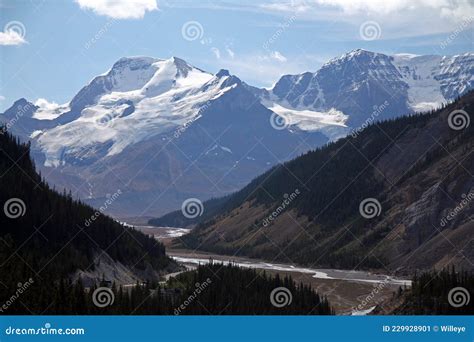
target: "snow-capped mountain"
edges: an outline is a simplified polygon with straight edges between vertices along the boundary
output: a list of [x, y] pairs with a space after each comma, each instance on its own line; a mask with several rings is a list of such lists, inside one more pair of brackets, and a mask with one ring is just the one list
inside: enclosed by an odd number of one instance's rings
[[198, 119], [205, 104], [219, 97], [234, 86], [226, 84], [226, 78], [219, 78], [189, 65], [181, 59], [175, 58], [164, 60], [145, 57], [137, 58], [122, 58], [104, 75], [96, 77], [73, 98], [69, 105], [70, 111], [54, 119], [60, 124], [53, 128], [35, 134], [39, 147], [46, 155], [45, 166], [56, 166], [63, 165], [71, 158], [76, 158], [79, 154], [83, 160], [92, 152], [97, 158], [97, 150], [90, 147], [107, 144], [107, 148], [101, 151], [101, 158], [119, 154], [128, 146], [169, 131], [190, 121]]
[[[474, 54], [450, 57], [399, 55], [392, 56], [360, 50], [356, 50], [332, 60], [316, 72], [283, 76], [271, 90], [253, 88], [225, 70], [212, 74], [199, 69], [178, 58], [162, 59], [147, 57], [121, 58], [105, 73], [94, 78], [67, 103], [60, 105], [43, 100], [32, 103], [20, 98], [0, 118], [10, 130], [24, 140], [30, 140], [35, 161], [48, 181], [60, 188], [68, 188], [97, 207], [102, 205], [109, 194], [120, 188], [122, 194], [114, 203], [111, 212], [121, 216], [151, 215], [156, 216], [179, 207], [184, 199], [194, 197], [204, 200], [238, 190], [254, 177], [275, 165], [344, 135], [371, 117], [377, 107], [377, 120], [437, 106], [473, 88]], [[284, 118], [284, 125], [277, 121]]]
[[188, 197], [205, 199], [238, 190], [256, 175], [272, 166], [327, 142], [327, 138], [319, 132], [308, 133], [298, 130], [279, 130], [272, 128], [272, 112], [262, 105], [259, 100], [239, 78], [222, 69], [214, 75], [203, 71], [176, 57], [165, 60], [146, 57], [131, 57], [118, 60], [108, 72], [95, 78], [78, 92], [68, 104], [58, 105], [42, 100], [33, 104], [22, 98], [3, 114], [4, 121], [16, 123], [8, 126], [13, 133], [32, 141], [33, 155], [42, 172], [52, 184], [71, 189], [92, 204], [99, 206], [106, 200], [106, 195], [121, 188], [122, 195], [113, 204], [112, 213], [127, 215], [157, 215], [176, 208]]
[[332, 59], [314, 73], [308, 72], [297, 75], [285, 75], [268, 91], [259, 92], [268, 107], [278, 113], [285, 114], [303, 129], [317, 128], [300, 118], [315, 117], [322, 117], [334, 123], [343, 123], [355, 128], [363, 123], [375, 112], [378, 119], [388, 118], [416, 111], [424, 111], [435, 108], [453, 99], [474, 87], [474, 53], [468, 53], [456, 56], [421, 56], [406, 54], [388, 55], [357, 49], [338, 58]]

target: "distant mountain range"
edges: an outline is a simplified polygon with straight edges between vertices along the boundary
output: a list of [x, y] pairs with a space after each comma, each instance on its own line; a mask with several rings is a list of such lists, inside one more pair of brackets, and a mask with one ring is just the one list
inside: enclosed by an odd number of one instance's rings
[[203, 200], [237, 191], [257, 175], [280, 163], [291, 159], [307, 151], [336, 140], [371, 122], [437, 107], [474, 88], [474, 53], [450, 57], [401, 55], [392, 56], [361, 50], [355, 50], [323, 65], [317, 72], [283, 76], [272, 89], [260, 89], [247, 84], [225, 70], [212, 74], [199, 69], [176, 57], [165, 60], [148, 57], [121, 58], [105, 74], [95, 77], [66, 104], [58, 105], [43, 100], [32, 103], [25, 99], [17, 100], [0, 118], [12, 133], [32, 143], [32, 154], [45, 179], [60, 188], [68, 188], [92, 205], [97, 206], [119, 188], [123, 194], [108, 211], [118, 217], [160, 215], [180, 207], [183, 200], [193, 197]]
[[405, 272], [412, 275], [415, 270], [440, 269], [450, 266], [472, 271], [474, 228], [472, 202], [474, 198], [474, 126], [471, 121], [474, 110], [474, 90], [444, 108], [427, 114], [407, 116], [371, 125], [354, 136], [348, 136], [272, 169], [258, 177], [240, 191], [223, 198], [204, 202], [202, 215], [192, 219], [186, 219], [180, 210], [149, 222], [156, 225], [197, 225], [192, 232], [174, 241], [178, 247], [231, 255], [244, 255], [261, 259], [322, 267], [347, 269], [360, 268], [371, 268]]

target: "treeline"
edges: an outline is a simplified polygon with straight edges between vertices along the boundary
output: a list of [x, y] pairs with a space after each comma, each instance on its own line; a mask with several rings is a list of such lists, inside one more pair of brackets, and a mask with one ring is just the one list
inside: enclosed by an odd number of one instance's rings
[[474, 314], [474, 298], [470, 298], [474, 295], [474, 273], [465, 271], [456, 271], [454, 267], [449, 269], [445, 269], [439, 272], [433, 271], [414, 276], [411, 290], [407, 292], [406, 297], [402, 306], [395, 310], [394, 314], [415, 315], [470, 315]]
[[[255, 270], [245, 269], [231, 265], [213, 264], [200, 266], [194, 271], [187, 272], [169, 280], [166, 284], [151, 282], [130, 287], [118, 287], [113, 284], [109, 291], [101, 289], [103, 297], [97, 296], [97, 300], [107, 306], [99, 307], [93, 301], [93, 294], [97, 287], [85, 289], [81, 282], [73, 283], [69, 280], [63, 279], [56, 281], [34, 281], [3, 314], [96, 314], [175, 315], [208, 315], [263, 314], [274, 315], [278, 314], [293, 315], [326, 315], [334, 314], [326, 299], [321, 297], [308, 286], [301, 284], [297, 285], [290, 277], [270, 277]], [[272, 290], [284, 286], [291, 294], [291, 301], [287, 296], [276, 303], [289, 303], [279, 308], [273, 305], [271, 299]]]
[[[292, 242], [290, 246], [284, 243], [286, 253], [292, 260], [301, 264], [310, 264], [317, 260], [319, 265], [326, 267], [353, 268], [379, 268], [388, 263], [382, 255], [367, 255], [366, 250], [355, 247], [362, 241], [367, 248], [377, 245], [391, 230], [391, 226], [377, 227], [392, 205], [385, 197], [390, 188], [399, 184], [388, 183], [380, 173], [380, 168], [375, 166], [384, 152], [394, 146], [395, 142], [405, 131], [418, 132], [430, 132], [432, 123], [439, 119], [443, 135], [450, 135], [443, 144], [434, 145], [410, 170], [403, 170], [391, 180], [400, 182], [428, 168], [441, 158], [460, 146], [468, 153], [473, 140], [474, 124], [463, 130], [453, 130], [448, 126], [447, 114], [451, 111], [462, 108], [469, 113], [474, 112], [474, 92], [470, 92], [453, 103], [427, 113], [410, 115], [372, 124], [354, 136], [348, 136], [274, 168], [257, 178], [240, 191], [225, 198], [224, 204], [214, 199], [209, 211], [204, 202], [205, 213], [193, 231], [176, 241], [177, 247], [194, 248], [217, 253], [246, 255], [257, 258], [274, 258], [275, 250], [266, 236], [259, 236], [241, 246], [237, 241], [241, 236], [227, 236], [219, 240], [210, 227], [217, 223], [225, 226], [225, 219], [231, 211], [240, 207], [246, 202], [255, 207], [264, 206], [260, 217], [256, 217], [255, 224], [242, 228], [242, 234], [256, 231], [264, 218], [271, 214], [280, 204], [285, 195], [298, 190], [302, 193], [294, 199], [286, 210], [295, 210], [296, 214], [306, 217], [312, 224], [305, 226], [305, 234], [312, 238]], [[359, 205], [363, 199], [375, 197], [384, 207], [379, 216], [368, 221], [359, 214]], [[350, 224], [350, 234], [341, 234], [341, 227]], [[168, 219], [183, 213], [176, 212], [168, 215]], [[332, 246], [328, 251], [320, 245]], [[436, 128], [431, 134], [441, 134]]]
[[[0, 136], [0, 304], [8, 300], [17, 289], [17, 284], [32, 278], [39, 284], [48, 284], [49, 291], [53, 291], [57, 280], [68, 278], [71, 274], [79, 269], [93, 271], [95, 258], [104, 250], [113, 260], [129, 267], [138, 274], [157, 278], [158, 273], [167, 269], [175, 270], [177, 264], [166, 256], [164, 246], [154, 239], [121, 224], [75, 199], [69, 194], [59, 194], [48, 185], [36, 171], [30, 156], [30, 145], [21, 143], [8, 133], [3, 131]], [[37, 293], [39, 301], [43, 296], [50, 298], [45, 294]]]

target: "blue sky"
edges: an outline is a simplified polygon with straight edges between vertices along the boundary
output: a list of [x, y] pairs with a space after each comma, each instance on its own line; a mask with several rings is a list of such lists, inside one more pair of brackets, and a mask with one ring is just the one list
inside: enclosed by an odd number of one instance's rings
[[77, 91], [94, 77], [107, 71], [115, 61], [124, 56], [145, 55], [163, 58], [177, 56], [202, 69], [214, 73], [224, 67], [248, 83], [258, 86], [271, 86], [283, 74], [315, 71], [328, 60], [356, 48], [386, 53], [402, 53], [450, 55], [473, 51], [474, 31], [474, 12], [472, 2], [451, 0], [352, 0], [230, 1], [82, 0], [26, 0], [22, 1], [0, 0], [0, 93], [0, 110], [7, 109], [17, 98], [24, 97], [33, 102], [40, 98], [57, 103], [67, 103]]

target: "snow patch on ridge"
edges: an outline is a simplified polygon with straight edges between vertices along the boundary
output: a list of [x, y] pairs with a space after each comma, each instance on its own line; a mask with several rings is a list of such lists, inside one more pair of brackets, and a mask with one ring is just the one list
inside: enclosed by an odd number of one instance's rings
[[439, 73], [439, 67], [442, 57], [438, 56], [420, 56], [405, 54], [393, 55], [393, 63], [399, 71], [403, 79], [408, 86], [408, 102], [411, 108], [416, 111], [426, 111], [440, 107], [446, 100], [441, 91], [440, 85], [439, 81], [435, 79], [435, 75]]
[[320, 131], [331, 140], [336, 140], [348, 134], [348, 128], [346, 124], [349, 116], [338, 110], [332, 108], [325, 112], [306, 109], [301, 107], [295, 108], [291, 107], [288, 103], [277, 103], [270, 100], [262, 100], [262, 104], [275, 113], [284, 118], [289, 126], [295, 126], [304, 131], [308, 131], [312, 132], [316, 131]]
[[[108, 156], [119, 154], [128, 146], [156, 135], [170, 131], [175, 128], [199, 117], [201, 110], [207, 106], [210, 101], [217, 99], [236, 85], [226, 86], [222, 85], [229, 77], [217, 78], [196, 68], [182, 65], [184, 61], [178, 60], [181, 65], [177, 66], [175, 57], [167, 60], [159, 60], [152, 63], [155, 73], [145, 77], [143, 72], [138, 73], [140, 81], [136, 80], [137, 73], [131, 73], [128, 67], [122, 66], [120, 61], [116, 63], [109, 74], [113, 74], [114, 90], [99, 97], [94, 104], [87, 107], [82, 110], [79, 118], [66, 124], [57, 126], [43, 133], [38, 139], [39, 145], [46, 155], [45, 166], [55, 166], [63, 165], [65, 157], [72, 154], [76, 159], [78, 154], [85, 158], [93, 156], [96, 152], [94, 146], [107, 143], [107, 150], [101, 152]], [[142, 84], [142, 88], [125, 91], [117, 90], [131, 88], [122, 84], [125, 79], [135, 85]], [[117, 75], [118, 70], [124, 70], [125, 75]], [[141, 68], [144, 64], [139, 64], [136, 68]], [[143, 81], [148, 78], [147, 82]]]
[[48, 102], [46, 99], [40, 98], [33, 104], [39, 108], [33, 113], [32, 118], [39, 120], [54, 120], [62, 114], [70, 109], [69, 107], [69, 103], [64, 104], [60, 105], [54, 102]]

